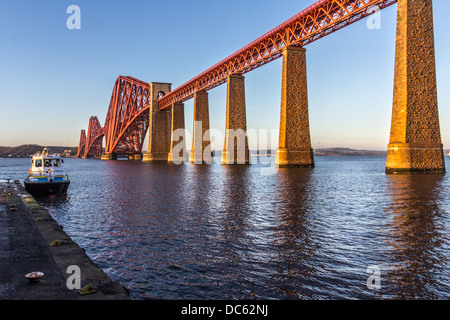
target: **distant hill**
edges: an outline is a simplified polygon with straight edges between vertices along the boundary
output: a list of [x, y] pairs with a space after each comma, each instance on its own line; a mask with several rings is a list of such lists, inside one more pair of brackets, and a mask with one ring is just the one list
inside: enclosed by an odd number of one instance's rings
[[319, 149], [314, 149], [314, 154], [318, 155], [331, 156], [385, 156], [387, 155], [387, 151], [365, 150], [357, 150], [346, 148], [317, 148]]
[[16, 158], [20, 158], [29, 157], [37, 152], [42, 151], [44, 147], [47, 147], [51, 153], [57, 153], [64, 156], [68, 157], [76, 155], [78, 147], [49, 146], [43, 146], [32, 144], [23, 145], [12, 147], [0, 147], [0, 157], [5, 158], [11, 157]]

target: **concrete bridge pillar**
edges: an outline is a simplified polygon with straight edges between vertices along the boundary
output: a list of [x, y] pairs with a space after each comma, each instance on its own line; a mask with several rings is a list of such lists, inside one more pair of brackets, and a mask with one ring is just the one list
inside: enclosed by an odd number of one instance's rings
[[168, 161], [175, 164], [181, 164], [187, 160], [187, 154], [185, 136], [185, 128], [184, 107], [184, 103], [172, 103], [171, 120], [171, 137], [170, 152], [168, 156]]
[[159, 111], [157, 101], [159, 96], [167, 94], [171, 91], [171, 84], [165, 83], [158, 83], [154, 82], [150, 84], [150, 111], [149, 134], [149, 141], [148, 152], [143, 155], [143, 161], [167, 161], [170, 150], [171, 136], [171, 127], [172, 115], [171, 111]]
[[398, 0], [398, 7], [394, 91], [391, 131], [386, 168], [386, 173], [390, 174], [403, 173], [445, 173], [444, 153], [441, 139], [438, 109], [433, 22], [432, 0]]
[[241, 75], [230, 75], [228, 78], [226, 114], [225, 140], [221, 163], [224, 164], [249, 164], [250, 162], [247, 133], [245, 95], [245, 78]]
[[200, 164], [204, 163], [211, 164], [212, 162], [210, 140], [210, 135], [209, 108], [208, 93], [204, 91], [194, 93], [194, 109], [193, 140], [192, 147], [190, 155], [190, 162], [196, 164]]
[[306, 60], [306, 49], [298, 47], [288, 47], [283, 50], [282, 84], [281, 107], [280, 121], [279, 142], [279, 146], [276, 153], [275, 165], [278, 167], [314, 167], [314, 163], [313, 150], [311, 146], [308, 105], [307, 79]]

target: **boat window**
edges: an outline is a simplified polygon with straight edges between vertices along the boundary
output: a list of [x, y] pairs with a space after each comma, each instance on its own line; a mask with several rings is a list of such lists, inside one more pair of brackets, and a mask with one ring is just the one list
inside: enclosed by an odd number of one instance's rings
[[53, 162], [53, 166], [55, 167], [59, 167], [60, 165], [60, 160], [58, 159], [54, 159]]
[[44, 166], [47, 167], [51, 167], [51, 160], [49, 159], [45, 159], [44, 162]]
[[35, 160], [35, 167], [42, 167], [42, 160]]

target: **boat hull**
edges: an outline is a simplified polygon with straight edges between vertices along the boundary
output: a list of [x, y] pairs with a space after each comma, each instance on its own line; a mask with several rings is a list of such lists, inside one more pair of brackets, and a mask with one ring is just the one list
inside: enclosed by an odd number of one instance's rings
[[35, 196], [40, 196], [61, 195], [65, 195], [67, 192], [70, 182], [70, 181], [45, 182], [33, 182], [26, 180], [24, 182], [25, 189], [32, 195]]

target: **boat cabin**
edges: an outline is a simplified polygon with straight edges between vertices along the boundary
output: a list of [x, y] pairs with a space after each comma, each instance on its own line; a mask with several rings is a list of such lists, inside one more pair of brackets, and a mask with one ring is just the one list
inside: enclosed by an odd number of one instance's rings
[[60, 157], [55, 154], [53, 155], [49, 155], [48, 152], [44, 152], [41, 154], [37, 154], [32, 157], [31, 163], [31, 167], [29, 173], [30, 178], [39, 179], [39, 178], [44, 179], [44, 178], [49, 181], [58, 181], [65, 180], [62, 178], [66, 178], [64, 171], [61, 166], [64, 160]]

